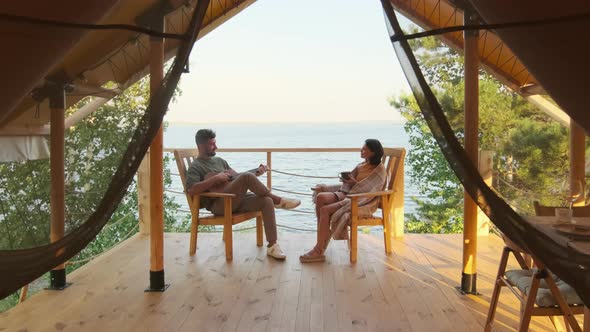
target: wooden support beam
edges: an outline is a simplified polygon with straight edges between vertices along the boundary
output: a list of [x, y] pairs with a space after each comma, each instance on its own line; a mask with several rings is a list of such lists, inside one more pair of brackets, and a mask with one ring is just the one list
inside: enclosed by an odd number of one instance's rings
[[[163, 199], [164, 192], [163, 159], [163, 127], [161, 126], [150, 146], [150, 152], [149, 156], [150, 164], [150, 244], [151, 251], [150, 260], [150, 285], [147, 291], [164, 291], [167, 287], [164, 276], [164, 222]], [[164, 74], [164, 40], [161, 38], [150, 37], [150, 97], [153, 98], [160, 87]], [[158, 30], [164, 31], [165, 24], [164, 17], [161, 17], [161, 25]]]
[[[575, 122], [571, 120], [570, 125], [570, 141], [569, 139], [570, 165], [569, 169], [570, 175], [570, 188], [575, 188], [580, 183], [583, 187], [581, 188], [577, 188], [577, 190], [583, 190], [585, 186], [585, 149], [586, 135], [584, 129]], [[583, 206], [585, 203], [585, 197], [580, 196], [574, 203], [574, 206]]]
[[[64, 125], [65, 111], [65, 91], [62, 86], [57, 85], [50, 98], [50, 123], [52, 128], [50, 138], [50, 175], [51, 179], [50, 198], [51, 213], [50, 234], [50, 242], [53, 243], [63, 238], [65, 231], [65, 129]], [[62, 289], [66, 287], [65, 268], [65, 264], [60, 264], [53, 269], [50, 273], [50, 288], [55, 289]]]
[[[82, 107], [64, 120], [64, 129], [67, 129], [75, 125], [91, 114], [114, 97], [115, 96], [106, 98], [102, 97], [97, 97], [87, 104]], [[51, 126], [47, 125], [41, 126], [32, 126], [10, 127], [6, 127], [0, 130], [0, 136], [46, 136], [51, 134]]]
[[100, 107], [106, 103], [114, 97], [107, 98], [103, 97], [96, 97], [91, 101], [82, 107], [65, 119], [65, 129], [69, 128], [75, 125], [94, 112]]
[[532, 95], [528, 96], [525, 96], [525, 99], [530, 102], [536, 106], [554, 120], [567, 127], [569, 127], [570, 123], [570, 117], [562, 110], [556, 105], [543, 96], [541, 95]]
[[[479, 70], [478, 43], [478, 31], [464, 31], [465, 92], [464, 105], [465, 116], [464, 120], [465, 138], [465, 149], [472, 162], [476, 167], [478, 160], [478, 130], [479, 112], [478, 108], [479, 90], [478, 74]], [[476, 293], [477, 229], [478, 231], [477, 218], [477, 204], [465, 190], [464, 195], [464, 221], [463, 244], [463, 267], [461, 285], [461, 290], [465, 293], [471, 294]], [[464, 20], [467, 25], [475, 22], [472, 11], [466, 10]]]

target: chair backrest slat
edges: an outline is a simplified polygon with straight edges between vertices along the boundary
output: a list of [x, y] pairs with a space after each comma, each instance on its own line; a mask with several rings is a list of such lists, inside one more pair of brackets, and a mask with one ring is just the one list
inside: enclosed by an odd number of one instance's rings
[[[187, 171], [191, 164], [194, 159], [198, 154], [198, 149], [175, 149], [174, 154], [183, 188], [184, 188], [185, 194], [188, 189], [186, 186]], [[198, 212], [195, 205], [194, 206], [193, 197], [186, 194], [186, 197], [190, 208], [193, 214]]]
[[402, 148], [384, 148], [384, 155], [382, 161], [386, 169], [387, 178], [384, 189], [391, 190], [393, 189], [396, 180], [399, 176], [403, 176], [403, 174], [398, 174], [401, 164], [403, 163], [406, 151]]

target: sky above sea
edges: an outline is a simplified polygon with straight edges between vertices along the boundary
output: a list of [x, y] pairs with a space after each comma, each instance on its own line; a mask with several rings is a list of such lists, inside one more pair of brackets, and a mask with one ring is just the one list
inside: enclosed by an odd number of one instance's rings
[[354, 122], [362, 120], [401, 122], [400, 113], [389, 105], [389, 98], [409, 90], [389, 39], [379, 1], [341, 0], [259, 0], [199, 40], [196, 44], [190, 59], [190, 73], [183, 75], [180, 85], [182, 94], [170, 108], [165, 120], [174, 123], [229, 123], [318, 122]]

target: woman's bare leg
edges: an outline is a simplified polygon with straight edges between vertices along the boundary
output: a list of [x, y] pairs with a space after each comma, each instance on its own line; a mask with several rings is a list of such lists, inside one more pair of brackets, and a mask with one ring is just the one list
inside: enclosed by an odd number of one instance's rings
[[338, 197], [332, 192], [320, 192], [316, 197], [316, 201], [315, 210], [317, 219], [319, 222], [320, 210], [323, 206], [328, 205], [334, 203], [338, 201]]
[[319, 255], [323, 254], [327, 246], [330, 236], [330, 218], [332, 214], [342, 206], [340, 202], [335, 202], [331, 204], [325, 205], [321, 208], [319, 212], [318, 225], [318, 235], [317, 242], [313, 249], [307, 254], [311, 255]]

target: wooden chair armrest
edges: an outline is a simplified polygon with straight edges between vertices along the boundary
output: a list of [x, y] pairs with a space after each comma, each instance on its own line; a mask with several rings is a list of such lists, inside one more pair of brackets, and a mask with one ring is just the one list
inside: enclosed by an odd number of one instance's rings
[[349, 198], [353, 198], [353, 197], [357, 198], [364, 197], [372, 197], [389, 195], [394, 193], [396, 191], [392, 190], [386, 190], [382, 191], [373, 192], [363, 193], [353, 194], [349, 194], [345, 197]]
[[218, 198], [231, 197], [236, 197], [236, 195], [235, 194], [227, 193], [208, 192], [204, 192], [194, 196], [202, 196]]

